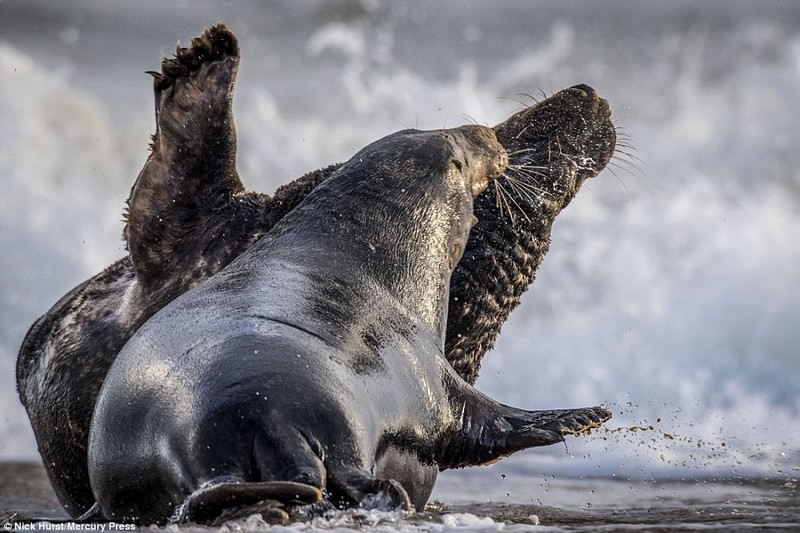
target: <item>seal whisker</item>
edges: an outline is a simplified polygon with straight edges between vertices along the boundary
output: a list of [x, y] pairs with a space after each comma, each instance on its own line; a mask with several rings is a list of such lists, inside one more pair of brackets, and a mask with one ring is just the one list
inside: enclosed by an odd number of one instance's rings
[[[529, 201], [537, 205], [540, 201], [540, 198], [532, 194], [527, 188], [524, 183], [509, 176], [505, 176], [506, 179], [513, 192], [519, 196], [524, 197]], [[527, 220], [531, 222], [530, 218], [524, 210], [515, 202], [520, 209]]]
[[539, 188], [533, 187], [529, 184], [514, 178], [509, 179], [509, 184], [510, 184], [520, 189], [520, 193], [535, 203], [539, 203], [544, 198], [551, 200], [555, 199], [554, 195], [548, 191]]
[[[504, 96], [500, 96], [495, 98], [498, 100], [507, 100], [518, 104], [522, 106], [521, 110], [522, 109], [525, 109], [530, 106], [524, 102], [518, 99], [511, 97]], [[517, 108], [518, 111], [521, 108]]]
[[473, 125], [480, 125], [477, 120], [473, 117], [467, 114], [461, 114], [460, 117], [464, 119], [468, 122]]
[[515, 139], [519, 139], [527, 130], [529, 126], [527, 124], [515, 137]]
[[517, 175], [525, 179], [516, 178], [523, 183], [528, 187], [535, 188], [534, 185], [541, 187], [543, 191], [544, 188], [537, 178], [541, 177], [544, 178], [549, 178], [549, 176], [545, 174], [512, 167], [509, 169]]
[[[572, 161], [572, 157], [571, 157], [564, 152], [562, 147], [560, 138], [558, 134], [554, 135], [554, 140], [557, 147], [557, 154], [566, 157]], [[550, 146], [552, 142], [547, 144]]]
[[[399, 125], [404, 129], [416, 129], [416, 125], [414, 125], [407, 123], [401, 112], [397, 109], [388, 105], [387, 108], [391, 111], [393, 122]], [[443, 129], [445, 127], [443, 124]]]
[[498, 210], [500, 217], [503, 218], [504, 216], [504, 205], [501, 190], [502, 188], [497, 180], [494, 182], [495, 188], [495, 205]]
[[[514, 196], [515, 195], [508, 194], [507, 199], [513, 203], [528, 222], [532, 222], [530, 218], [523, 208], [519, 204]], [[517, 192], [516, 188], [511, 180], [508, 180], [508, 184], [512, 189], [512, 191]], [[511, 221], [513, 225], [516, 222], [512, 216]]]
[[[509, 175], [504, 173], [504, 176], [510, 185], [515, 185], [525, 190], [529, 193], [535, 195], [540, 194], [544, 196], [549, 196], [550, 198], [554, 198], [553, 194], [540, 186], [537, 187], [525, 180], [520, 179]], [[535, 184], [539, 185], [538, 183]]]
[[618, 141], [622, 140], [628, 142], [632, 140], [633, 136], [620, 126], [616, 126], [613, 128], [616, 135], [616, 140]]
[[618, 140], [620, 139], [627, 140], [631, 140], [632, 136], [626, 131], [620, 127], [614, 127]]
[[627, 172], [634, 176], [641, 181], [645, 181], [647, 177], [641, 166], [644, 161], [635, 153], [639, 150], [632, 144], [632, 140], [630, 136], [626, 134], [622, 134], [623, 142], [617, 142], [611, 157], [609, 164], [614, 166], [619, 169]]
[[[633, 153], [628, 151], [619, 149], [620, 145], [618, 144], [614, 154], [621, 154], [628, 157], [632, 162], [643, 163], [643, 160]], [[622, 145], [623, 148], [627, 148], [635, 151], [635, 147], [628, 145]]]
[[509, 152], [507, 152], [509, 157], [510, 158], [518, 155], [530, 153], [539, 153], [540, 151], [539, 149], [535, 148], [524, 148], [526, 149], [521, 149]]
[[615, 148], [618, 150], [618, 149], [623, 148], [632, 152], [637, 152], [638, 154], [638, 149], [629, 141], [624, 141], [622, 142], [618, 142]]
[[644, 182], [647, 178], [646, 176], [640, 169], [636, 168], [635, 170], [625, 166], [620, 165], [617, 161], [623, 161], [618, 158], [613, 158], [608, 164], [609, 171], [620, 179], [616, 171], [624, 172], [635, 177], [639, 182]]
[[546, 167], [524, 166], [514, 166], [515, 169], [525, 173], [530, 176], [534, 176], [546, 179], [550, 179], [551, 175]]
[[633, 196], [628, 188], [624, 182], [611, 165], [611, 162], [607, 167], [609, 171], [615, 178], [619, 182], [626, 194], [630, 202], [634, 205], [636, 204], [635, 200]]
[[508, 199], [509, 194], [498, 180], [495, 181], [497, 196], [499, 203], [500, 215], [503, 216], [504, 211], [508, 214], [508, 218], [513, 225], [515, 222], [515, 218], [510, 206]]
[[[536, 104], [538, 105], [541, 101], [541, 100], [527, 93], [517, 93], [518, 95], [527, 97], [528, 98]], [[544, 95], [544, 91], [541, 89], [538, 90]]]
[[525, 182], [506, 173], [502, 176], [506, 181], [514, 193], [520, 196], [524, 196], [531, 201], [535, 202], [537, 199], [534, 192], [542, 192], [544, 195], [544, 191], [541, 191], [533, 187]]
[[549, 174], [542, 171], [548, 170], [548, 167], [540, 165], [512, 164], [507, 165], [519, 170], [525, 171], [532, 175], [536, 175], [544, 178], [548, 178]]
[[614, 164], [617, 168], [626, 169], [631, 173], [639, 177], [644, 178], [646, 177], [639, 164], [635, 160], [629, 159], [630, 155], [623, 152], [619, 152], [623, 155], [615, 153], [610, 162], [610, 164]]

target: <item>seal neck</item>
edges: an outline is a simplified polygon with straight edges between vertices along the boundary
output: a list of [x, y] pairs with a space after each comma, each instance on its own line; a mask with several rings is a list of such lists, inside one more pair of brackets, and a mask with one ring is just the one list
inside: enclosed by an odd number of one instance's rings
[[314, 192], [269, 234], [279, 241], [271, 249], [270, 256], [279, 255], [301, 265], [314, 258], [344, 282], [366, 287], [379, 286], [402, 306], [409, 315], [426, 324], [443, 337], [445, 328], [450, 276], [463, 250], [472, 223], [472, 200], [469, 184], [449, 165], [454, 150], [446, 138], [435, 132], [399, 132], [367, 147], [355, 156]]

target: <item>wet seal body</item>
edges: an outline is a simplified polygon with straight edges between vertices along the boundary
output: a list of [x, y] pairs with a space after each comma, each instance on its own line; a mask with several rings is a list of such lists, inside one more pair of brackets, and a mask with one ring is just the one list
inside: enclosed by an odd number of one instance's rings
[[[101, 512], [106, 518], [151, 523], [212, 520], [232, 506], [246, 508], [269, 497], [282, 503], [313, 502], [325, 489], [335, 500], [363, 505], [376, 496], [388, 498], [391, 507], [423, 507], [439, 469], [488, 462], [523, 448], [559, 442], [564, 434], [594, 427], [611, 415], [599, 408], [542, 414], [512, 409], [488, 399], [459, 378], [442, 356], [450, 276], [461, 255], [473, 222], [472, 199], [506, 168], [506, 154], [487, 127], [468, 126], [439, 132], [404, 131], [380, 140], [359, 152], [263, 238], [213, 278], [170, 303], [146, 323], [123, 348], [104, 381], [92, 421], [89, 445], [89, 475]], [[276, 484], [291, 483], [285, 497], [276, 496]], [[223, 495], [230, 490], [240, 495], [234, 506]]]
[[[175, 298], [210, 278], [260, 239], [316, 187], [332, 176], [341, 165], [334, 165], [309, 174], [279, 189], [273, 197], [245, 191], [234, 168], [236, 140], [231, 109], [234, 83], [239, 60], [235, 36], [221, 24], [177, 52], [175, 59], [165, 60], [155, 82], [157, 129], [150, 156], [130, 194], [125, 237], [131, 254], [69, 292], [32, 326], [22, 345], [17, 364], [18, 391], [29, 416], [45, 467], [60, 501], [72, 516], [81, 515], [94, 504], [87, 471], [87, 446], [90, 420], [103, 379], [123, 346], [146, 321]], [[492, 130], [510, 156], [506, 174], [475, 199], [474, 210], [478, 220], [468, 238], [466, 253], [456, 267], [450, 282], [449, 308], [444, 355], [460, 376], [470, 383], [475, 382], [483, 355], [491, 347], [503, 323], [531, 282], [548, 248], [553, 221], [587, 179], [602, 171], [614, 151], [615, 133], [607, 103], [590, 88], [581, 86], [565, 90], [516, 114]]]

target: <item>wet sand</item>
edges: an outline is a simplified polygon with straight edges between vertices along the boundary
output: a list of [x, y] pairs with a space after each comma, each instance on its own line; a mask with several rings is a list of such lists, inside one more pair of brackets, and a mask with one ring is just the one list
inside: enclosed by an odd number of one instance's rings
[[[427, 512], [403, 518], [391, 513], [343, 515], [306, 524], [274, 529], [297, 531], [528, 531], [772, 531], [800, 531], [800, 497], [797, 479], [762, 479], [670, 481], [628, 481], [608, 479], [534, 479], [517, 476], [499, 480], [476, 469], [442, 476]], [[56, 519], [67, 517], [57, 502], [41, 465], [33, 463], [0, 463], [0, 513], [4, 518], [15, 512], [25, 515]], [[267, 527], [262, 522], [250, 520], [232, 529], [239, 531], [256, 531]], [[180, 531], [210, 531], [206, 528], [182, 526]]]
[[56, 519], [69, 517], [62, 508], [53, 492], [42, 465], [37, 463], [1, 462], [0, 467], [0, 516], [4, 519], [14, 513], [30, 516]]
[[[493, 500], [478, 504], [459, 492], [457, 479], [442, 479], [436, 491], [445, 496], [450, 512], [467, 512], [509, 523], [530, 523], [529, 515], [535, 515], [540, 525], [552, 527], [554, 531], [735, 531], [742, 530], [765, 531], [800, 531], [800, 495], [797, 488], [797, 480], [775, 479], [701, 480], [681, 481], [665, 480], [635, 481], [608, 479], [585, 479], [527, 480], [527, 493], [533, 487], [540, 494], [534, 498], [546, 503], [520, 503], [520, 495], [526, 492], [522, 478], [504, 488], [502, 481], [487, 488]], [[460, 482], [468, 487], [473, 484]]]

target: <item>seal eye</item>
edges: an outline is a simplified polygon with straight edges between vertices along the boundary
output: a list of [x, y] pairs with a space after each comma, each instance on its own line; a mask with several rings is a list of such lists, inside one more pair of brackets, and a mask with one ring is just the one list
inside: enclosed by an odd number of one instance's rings
[[461, 161], [457, 160], [458, 159], [453, 159], [451, 162], [459, 172], [462, 172], [463, 167]]

